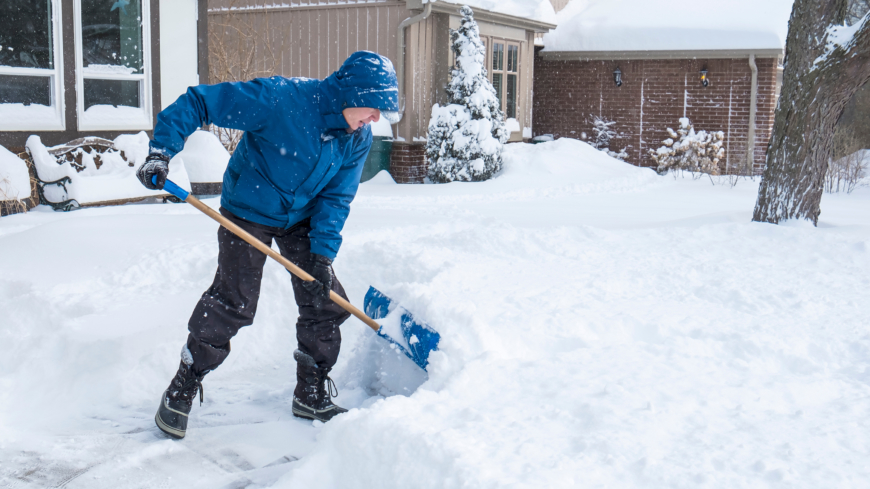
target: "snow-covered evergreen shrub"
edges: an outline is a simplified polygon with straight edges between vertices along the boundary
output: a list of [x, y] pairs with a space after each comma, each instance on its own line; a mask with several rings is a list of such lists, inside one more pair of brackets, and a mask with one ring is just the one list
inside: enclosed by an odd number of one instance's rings
[[599, 116], [591, 115], [593, 123], [593, 131], [595, 135], [594, 139], [590, 144], [594, 147], [606, 153], [610, 156], [624, 161], [628, 155], [624, 148], [618, 152], [610, 150], [610, 144], [612, 139], [617, 136], [617, 132], [612, 127], [616, 122]]
[[715, 175], [719, 174], [719, 162], [724, 157], [725, 151], [723, 147], [725, 134], [721, 131], [715, 132], [695, 131], [688, 118], [680, 118], [680, 127], [678, 131], [668, 128], [669, 138], [663, 141], [664, 145], [655, 150], [650, 150], [650, 155], [657, 163], [657, 172], [664, 174], [669, 170], [682, 170], [705, 173]]
[[450, 104], [445, 106], [434, 104], [428, 130], [427, 155], [429, 162], [428, 175], [431, 181], [438, 183], [457, 181], [482, 181], [490, 178], [501, 169], [503, 145], [509, 136], [504, 123], [504, 117], [494, 88], [488, 80], [485, 65], [485, 48], [479, 36], [479, 30], [470, 8], [465, 6], [460, 10], [463, 16], [459, 30], [451, 30], [452, 49], [456, 60], [451, 80], [447, 87]]

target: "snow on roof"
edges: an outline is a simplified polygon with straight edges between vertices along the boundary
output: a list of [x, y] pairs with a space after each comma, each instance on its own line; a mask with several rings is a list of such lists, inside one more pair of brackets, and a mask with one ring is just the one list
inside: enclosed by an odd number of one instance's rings
[[558, 27], [543, 37], [544, 51], [655, 51], [680, 50], [784, 49], [793, 0], [573, 0], [556, 15]]
[[552, 5], [549, 0], [423, 0], [423, 3], [433, 3], [437, 1], [459, 5], [467, 5], [473, 9], [478, 8], [490, 11], [543, 22], [552, 23], [556, 23], [556, 14]]

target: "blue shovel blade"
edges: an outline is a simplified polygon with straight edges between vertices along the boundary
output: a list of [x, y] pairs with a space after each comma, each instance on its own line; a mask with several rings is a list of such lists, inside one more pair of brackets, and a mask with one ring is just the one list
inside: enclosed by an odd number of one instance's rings
[[392, 312], [400, 315], [400, 323], [403, 338], [393, 338], [385, 331], [382, 325], [377, 334], [393, 344], [425, 371], [428, 364], [428, 358], [431, 351], [437, 350], [440, 339], [440, 334], [421, 321], [416, 321], [412, 314], [385, 295], [373, 287], [370, 287], [364, 299], [364, 305], [365, 313], [373, 319], [382, 319]]

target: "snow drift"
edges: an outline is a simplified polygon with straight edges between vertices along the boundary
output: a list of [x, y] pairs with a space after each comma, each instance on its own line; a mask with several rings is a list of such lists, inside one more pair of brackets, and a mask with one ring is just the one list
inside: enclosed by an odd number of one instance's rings
[[352, 302], [359, 305], [369, 285], [375, 285], [442, 333], [441, 351], [430, 357], [429, 377], [352, 318], [342, 328], [343, 352], [333, 373], [341, 394], [335, 401], [352, 411], [323, 426], [291, 417], [295, 309], [289, 277], [277, 264], [267, 264], [257, 319], [234, 339], [230, 359], [205, 379], [205, 404], [194, 406], [188, 437], [180, 443], [163, 438], [152, 423], [158, 399], [176, 368], [189, 312], [214, 275], [216, 225], [185, 205], [154, 204], [80, 210], [73, 213], [34, 212], [0, 218], [0, 311], [0, 479], [28, 487], [309, 487], [313, 488], [608, 487], [864, 487], [870, 483], [866, 414], [870, 406], [867, 272], [870, 268], [870, 190], [824, 196], [820, 227], [750, 223], [757, 185], [742, 181], [735, 187], [667, 176], [619, 162], [580, 141], [563, 139], [536, 145], [506, 145], [503, 171], [487, 182], [397, 186], [380, 177], [361, 185], [335, 266]]

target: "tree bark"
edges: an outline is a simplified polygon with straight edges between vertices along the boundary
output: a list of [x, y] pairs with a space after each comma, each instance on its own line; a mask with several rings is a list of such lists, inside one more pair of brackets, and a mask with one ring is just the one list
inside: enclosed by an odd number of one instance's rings
[[849, 40], [843, 34], [843, 23], [847, 13], [848, 0], [796, 0], [791, 15], [784, 62], [783, 84], [768, 148], [766, 164], [752, 221], [776, 223], [789, 219], [807, 219], [817, 224], [825, 176], [832, 153], [835, 126], [850, 98], [870, 77], [870, 17], [866, 16], [855, 26], [856, 31]]

